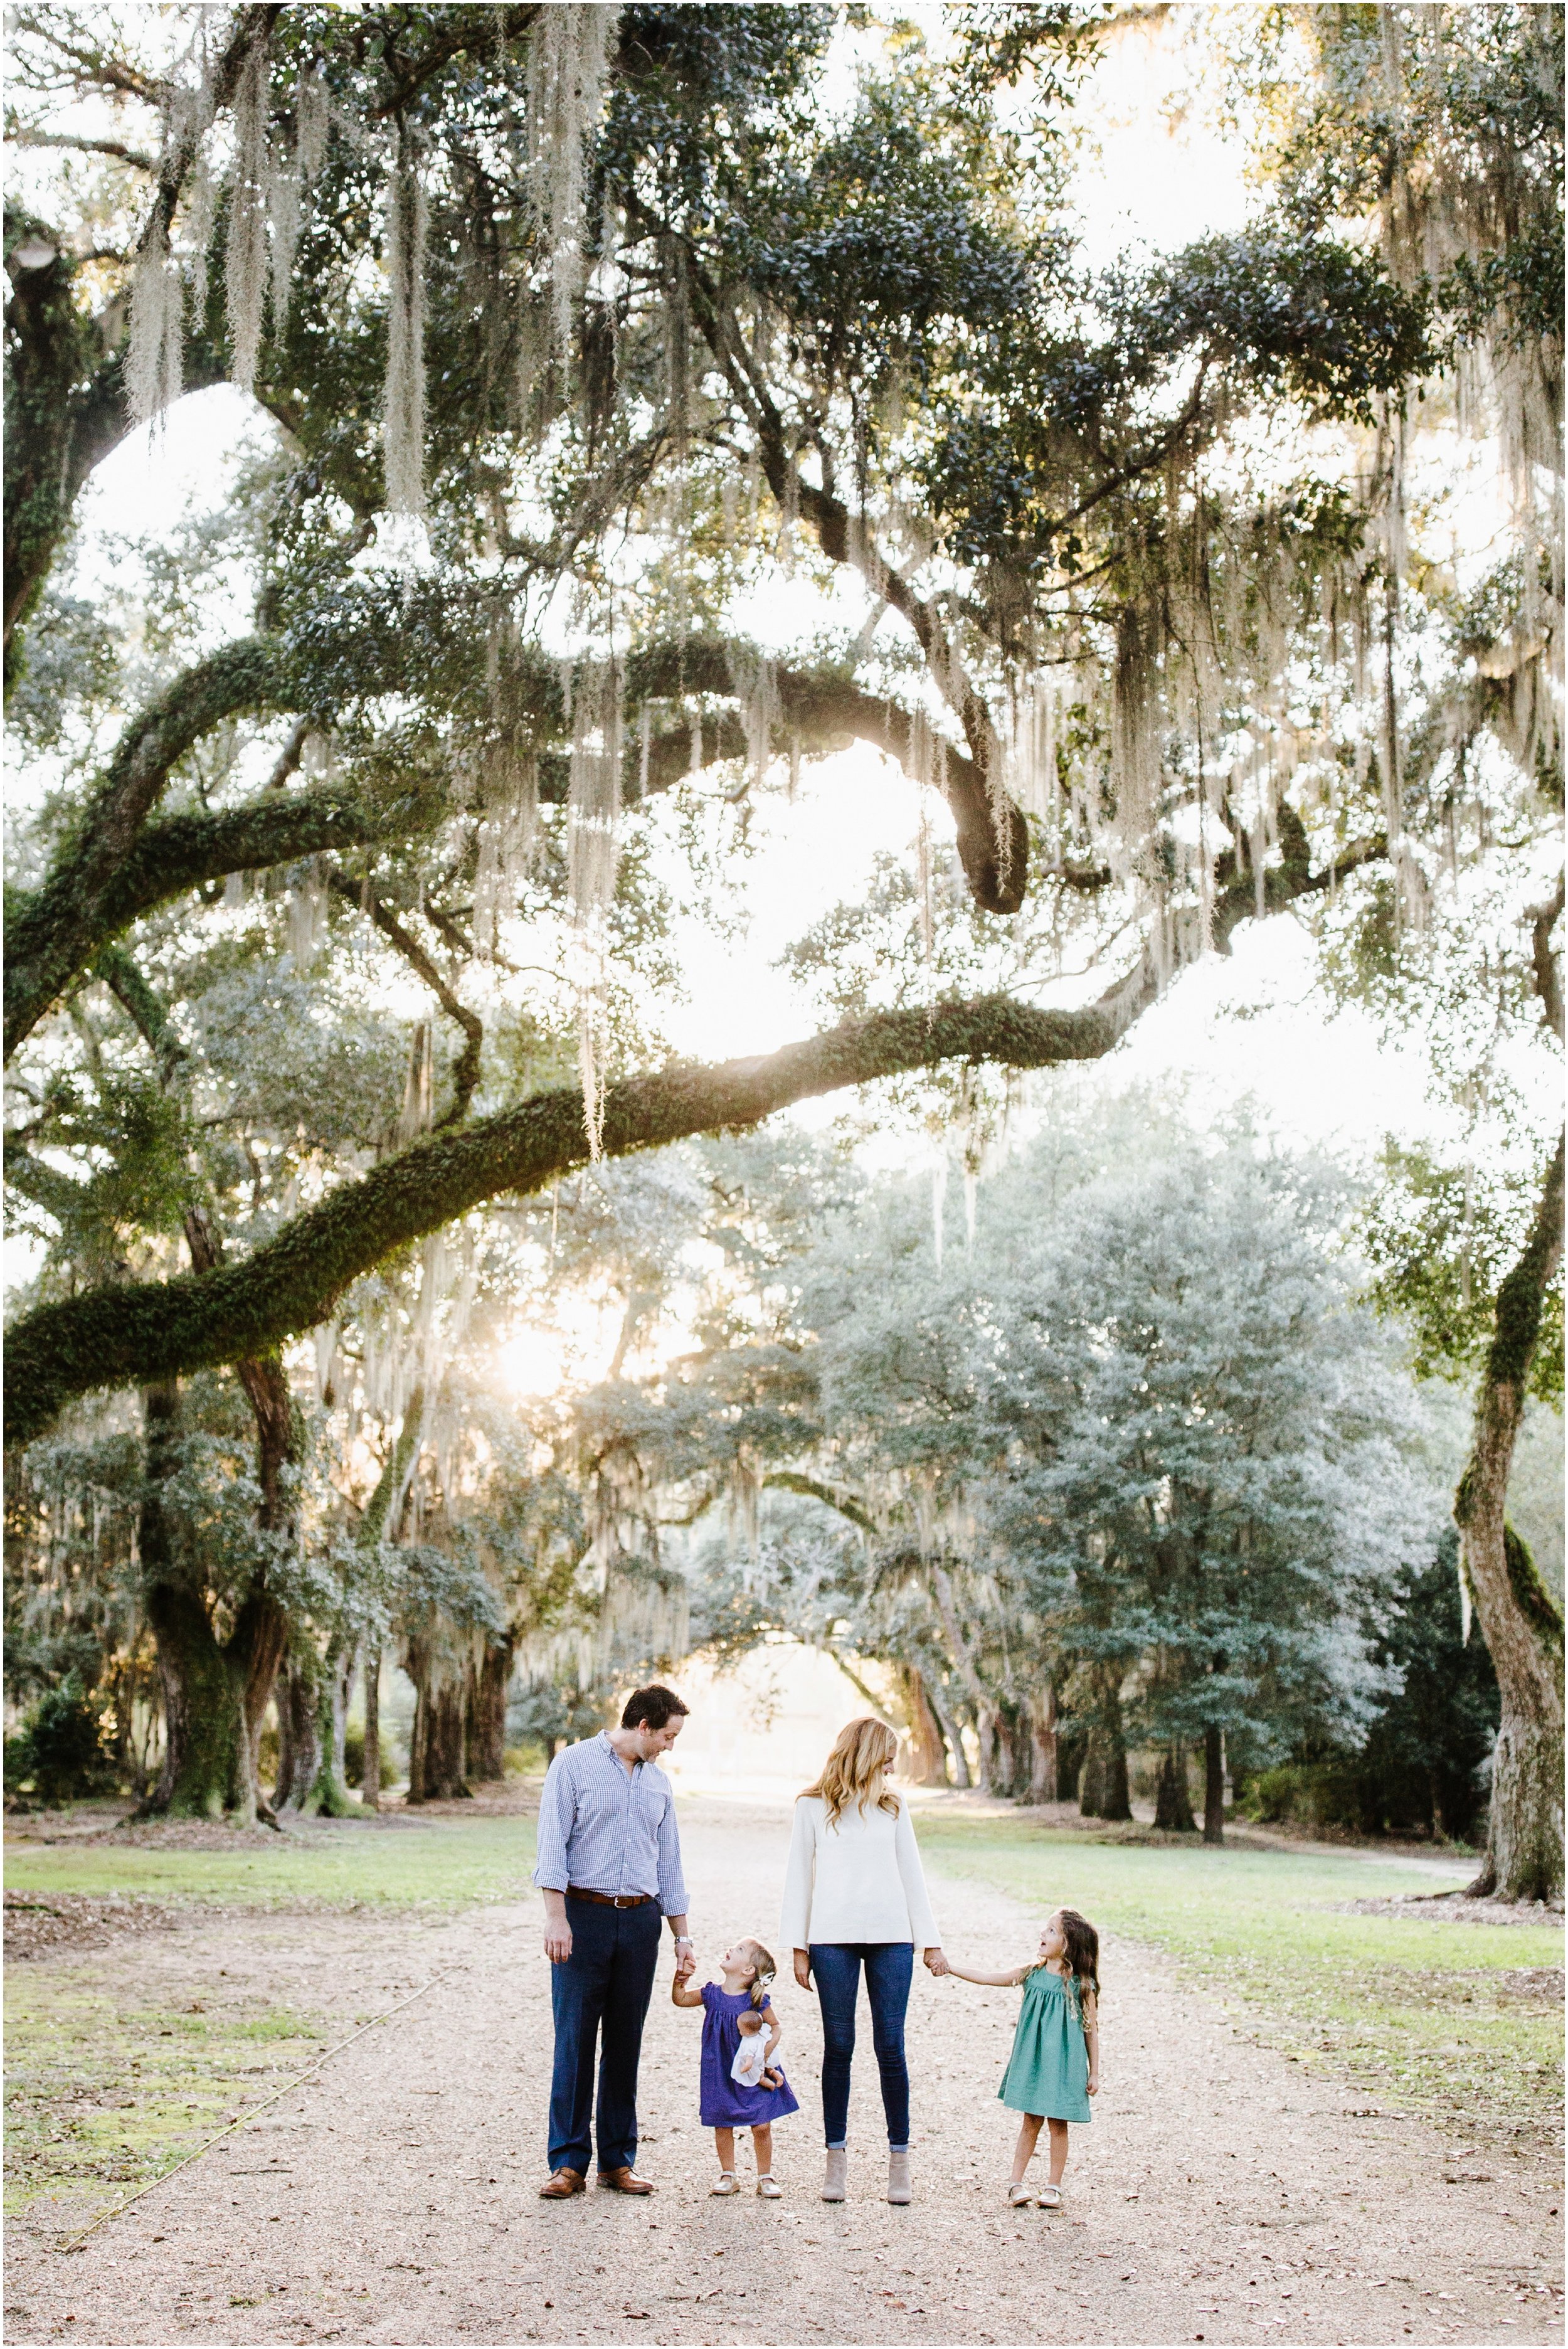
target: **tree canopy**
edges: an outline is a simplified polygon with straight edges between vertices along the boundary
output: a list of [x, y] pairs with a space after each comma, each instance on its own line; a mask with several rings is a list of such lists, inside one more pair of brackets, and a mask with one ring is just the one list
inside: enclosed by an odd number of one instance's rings
[[[253, 1729], [302, 1612], [323, 1658], [391, 1615], [316, 1614], [284, 1578], [325, 1468], [300, 1406], [343, 1408], [344, 1588], [381, 1570], [351, 1526], [388, 1476], [387, 1522], [415, 1505], [443, 1379], [430, 1336], [497, 1302], [518, 1275], [505, 1242], [581, 1166], [758, 1122], [809, 1096], [876, 1082], [891, 1113], [960, 1123], [973, 1180], [1017, 1072], [1105, 1056], [1192, 962], [1280, 914], [1313, 924], [1328, 987], [1429, 1038], [1456, 1147], [1397, 1162], [1364, 1226], [1386, 1304], [1416, 1319], [1426, 1367], [1489, 1362], [1495, 1295], [1534, 1226], [1549, 1149], [1523, 1070], [1559, 1029], [1562, 15], [1553, 8], [1269, 10], [1222, 41], [1205, 98], [1253, 178], [1245, 221], [1178, 249], [1099, 257], [1082, 206], [1083, 123], [1129, 30], [1115, 10], [976, 8], [929, 43], [897, 18], [834, 7], [407, 6], [356, 14], [306, 5], [15, 11], [10, 134], [23, 166], [7, 214], [6, 711], [31, 779], [7, 883], [8, 1195], [39, 1267], [10, 1329], [7, 1436], [70, 1444], [84, 1396], [163, 1395], [151, 1535], [232, 1371], [256, 1423], [249, 1563], [213, 1571], [190, 1636], [217, 1637]], [[709, 1066], [670, 1060], [677, 897], [721, 927], [756, 810], [851, 742], [904, 773], [918, 846], [791, 950], [826, 1024], [785, 1050]], [[253, 402], [257, 433], [209, 511], [95, 577], [76, 523], [83, 487], [131, 431], [177, 432], [183, 394], [224, 380]], [[1522, 1371], [1549, 1392], [1554, 1265], [1543, 1259]], [[1203, 1624], [1232, 1602], [1192, 1565], [1151, 1605]], [[1167, 1671], [1165, 1732], [1198, 1733], [1191, 1658]], [[1501, 465], [1480, 533], [1458, 486], [1474, 450]], [[1296, 1591], [1304, 1656], [1326, 1623]]]

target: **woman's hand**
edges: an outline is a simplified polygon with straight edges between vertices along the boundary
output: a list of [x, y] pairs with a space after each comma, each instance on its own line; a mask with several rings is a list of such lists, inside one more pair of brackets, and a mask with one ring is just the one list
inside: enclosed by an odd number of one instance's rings
[[924, 1962], [934, 1977], [939, 1978], [952, 1971], [941, 1948], [927, 1948], [923, 1953]]
[[795, 1980], [800, 1988], [808, 1992], [812, 1991], [811, 1970], [809, 1951], [797, 1948], [793, 1952], [793, 1969]]

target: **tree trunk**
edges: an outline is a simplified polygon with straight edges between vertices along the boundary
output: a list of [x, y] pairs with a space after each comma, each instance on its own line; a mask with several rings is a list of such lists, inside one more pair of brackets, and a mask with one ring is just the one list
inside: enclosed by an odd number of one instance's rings
[[513, 1642], [509, 1639], [494, 1644], [487, 1643], [477, 1663], [470, 1659], [467, 1675], [469, 1775], [478, 1782], [494, 1782], [503, 1778], [507, 1702], [511, 1681]]
[[415, 1685], [417, 1701], [410, 1754], [408, 1803], [456, 1799], [469, 1795], [464, 1769], [464, 1674], [427, 1639], [410, 1640], [405, 1667]]
[[1172, 1740], [1163, 1754], [1158, 1783], [1155, 1826], [1167, 1832], [1196, 1832], [1196, 1823], [1191, 1807], [1188, 1780], [1187, 1750], [1183, 1740]]
[[1221, 1846], [1223, 1842], [1224, 1813], [1224, 1780], [1222, 1732], [1217, 1723], [1208, 1723], [1204, 1732], [1205, 1776], [1203, 1840], [1207, 1845]]
[[361, 1792], [362, 1806], [368, 1811], [378, 1811], [380, 1794], [379, 1695], [381, 1657], [379, 1646], [365, 1644], [363, 1661], [364, 1705], [364, 1758]]
[[1113, 1666], [1095, 1671], [1096, 1702], [1088, 1736], [1080, 1782], [1079, 1806], [1081, 1816], [1122, 1821], [1131, 1818], [1126, 1749], [1120, 1702], [1120, 1668]]
[[927, 1693], [924, 1678], [917, 1665], [903, 1665], [898, 1670], [908, 1731], [909, 1774], [913, 1783], [921, 1785], [944, 1785], [949, 1782], [942, 1733]]
[[165, 1749], [159, 1783], [140, 1806], [140, 1815], [233, 1816], [248, 1824], [258, 1816], [256, 1751], [262, 1720], [287, 1631], [283, 1611], [261, 1593], [242, 1604], [226, 1644], [218, 1642], [204, 1598], [180, 1576], [163, 1489], [177, 1463], [179, 1394], [174, 1381], [150, 1388], [144, 1395], [147, 1475], [139, 1524], [139, 1556], [147, 1579], [146, 1613], [155, 1641], [164, 1714]]
[[987, 1705], [981, 1710], [979, 1732], [982, 1753], [982, 1777], [987, 1791], [1005, 1799], [1014, 1795], [1016, 1783], [1016, 1753], [1012, 1724], [1000, 1705]]
[[1563, 1887], [1563, 1623], [1522, 1542], [1505, 1520], [1507, 1488], [1546, 1297], [1562, 1257], [1565, 1152], [1558, 1143], [1524, 1251], [1498, 1290], [1492, 1339], [1476, 1404], [1471, 1452], [1456, 1496], [1454, 1515], [1461, 1538], [1461, 1570], [1495, 1668], [1501, 1697], [1501, 1720], [1492, 1760], [1492, 1787], [1486, 1861], [1470, 1891], [1512, 1900], [1555, 1900]]
[[322, 1670], [313, 1651], [307, 1650], [292, 1652], [279, 1675], [276, 1691], [279, 1728], [279, 1773], [272, 1801], [274, 1811], [307, 1815], [314, 1807], [313, 1798], [322, 1762], [321, 1726]]
[[348, 1701], [356, 1655], [353, 1645], [334, 1640], [317, 1680], [316, 1733], [318, 1757], [315, 1775], [303, 1807], [308, 1814], [335, 1817], [357, 1816], [360, 1806], [348, 1792], [344, 1767], [344, 1750]]
[[950, 1655], [975, 1710], [977, 1736], [978, 1781], [980, 1792], [991, 1792], [991, 1740], [988, 1723], [994, 1709], [989, 1693], [980, 1676], [964, 1633], [950, 1575], [939, 1558], [930, 1560], [931, 1587], [948, 1643]]
[[1029, 1699], [1024, 1711], [1029, 1742], [1030, 1768], [1027, 1797], [1032, 1804], [1055, 1803], [1058, 1798], [1058, 1746], [1055, 1685], [1047, 1680], [1038, 1694]]
[[955, 1719], [947, 1708], [936, 1683], [931, 1681], [925, 1684], [927, 1698], [936, 1720], [947, 1753], [952, 1785], [960, 1790], [968, 1790], [972, 1783], [960, 1730]]
[[1096, 1725], [1089, 1731], [1080, 1780], [1079, 1807], [1081, 1816], [1121, 1822], [1131, 1818], [1126, 1749], [1119, 1727]]

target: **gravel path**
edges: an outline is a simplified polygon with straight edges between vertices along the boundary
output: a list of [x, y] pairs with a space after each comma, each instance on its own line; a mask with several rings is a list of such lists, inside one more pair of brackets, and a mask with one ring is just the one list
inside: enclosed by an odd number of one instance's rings
[[[551, 2050], [548, 1983], [532, 1896], [434, 1929], [359, 1917], [198, 1925], [140, 1945], [134, 1965], [225, 1969], [236, 1995], [248, 1977], [305, 2005], [327, 1979], [362, 2013], [449, 1968], [431, 1992], [335, 2059], [318, 2076], [62, 2258], [59, 2208], [10, 2227], [7, 2292], [12, 2343], [1542, 2343], [1561, 2339], [1560, 2172], [1508, 2151], [1455, 2168], [1460, 2147], [1420, 2124], [1347, 2111], [1351, 2095], [1250, 2041], [1155, 1951], [1108, 1942], [1103, 2091], [1094, 2127], [1076, 2133], [1066, 2209], [1053, 2217], [1002, 2205], [1012, 2123], [995, 2099], [1016, 1998], [917, 1973], [910, 2016], [916, 2202], [888, 2207], [865, 2016], [851, 2126], [851, 2200], [835, 2208], [819, 2200], [815, 2002], [784, 1983], [785, 2058], [804, 2107], [775, 2137], [783, 2201], [711, 2201], [712, 2141], [695, 2121], [699, 2015], [671, 2007], [664, 1962], [645, 2045], [642, 2167], [660, 2189], [650, 2202], [592, 2192], [563, 2207], [538, 2202]], [[699, 1949], [708, 1961], [738, 1931], [773, 1932], [788, 1837], [783, 1811], [683, 1799], [683, 1829]], [[1006, 1961], [1031, 1947], [1035, 1921], [1006, 1898], [934, 1878], [953, 1946]]]

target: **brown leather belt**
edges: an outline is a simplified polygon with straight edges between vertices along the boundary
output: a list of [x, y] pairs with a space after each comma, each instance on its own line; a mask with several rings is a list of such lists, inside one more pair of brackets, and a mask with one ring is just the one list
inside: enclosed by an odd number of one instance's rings
[[631, 1909], [651, 1904], [656, 1897], [648, 1895], [613, 1896], [598, 1891], [568, 1886], [566, 1897], [618, 1909]]

